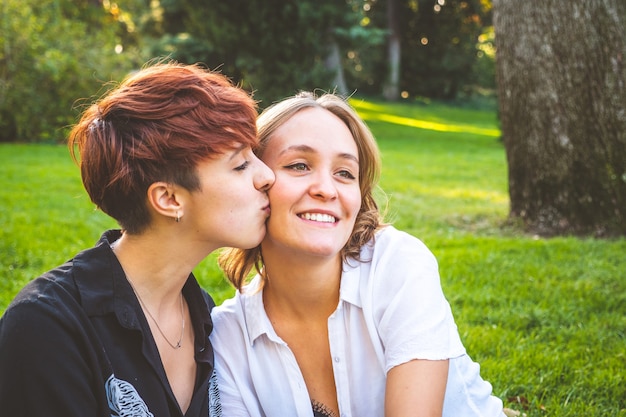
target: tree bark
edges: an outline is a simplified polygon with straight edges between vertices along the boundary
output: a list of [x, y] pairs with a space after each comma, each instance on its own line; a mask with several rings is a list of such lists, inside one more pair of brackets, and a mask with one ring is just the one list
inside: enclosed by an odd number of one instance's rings
[[626, 235], [626, 2], [622, 0], [547, 0], [541, 1], [493, 0], [494, 24], [496, 39], [496, 66], [501, 124], [509, 171], [510, 218], [521, 219], [528, 231], [542, 235], [561, 235], [568, 234], [605, 236]]
[[336, 92], [342, 95], [346, 95], [348, 92], [347, 86], [345, 80], [341, 58], [340, 48], [338, 44], [335, 40], [331, 40], [329, 47], [329, 52], [326, 58], [325, 63], [326, 68], [334, 73], [333, 82], [333, 86]]
[[399, 14], [399, 0], [387, 0], [387, 16], [389, 33], [387, 46], [388, 50], [388, 78], [383, 88], [383, 96], [390, 101], [394, 101], [399, 99], [400, 72], [401, 54], [401, 40]]

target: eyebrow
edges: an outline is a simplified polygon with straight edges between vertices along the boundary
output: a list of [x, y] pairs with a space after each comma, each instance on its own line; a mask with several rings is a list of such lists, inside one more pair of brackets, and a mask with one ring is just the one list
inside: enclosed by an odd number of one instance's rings
[[[293, 145], [286, 148], [279, 153], [279, 156], [293, 151], [312, 154], [317, 152], [311, 147], [307, 145]], [[340, 153], [338, 156], [343, 159], [352, 160], [358, 164], [359, 162], [358, 158], [354, 155], [350, 153]]]
[[229, 158], [229, 160], [232, 160], [239, 154], [244, 150], [246, 149], [248, 145], [244, 144], [241, 144], [239, 147], [233, 148], [233, 151]]

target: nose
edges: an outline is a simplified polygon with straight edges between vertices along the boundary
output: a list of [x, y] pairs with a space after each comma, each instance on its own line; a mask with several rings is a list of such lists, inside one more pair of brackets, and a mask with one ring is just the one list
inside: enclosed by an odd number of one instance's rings
[[264, 163], [258, 159], [256, 160], [258, 168], [257, 172], [254, 178], [254, 182], [255, 188], [261, 191], [267, 191], [273, 184], [275, 180], [275, 176], [272, 170]]
[[314, 180], [309, 189], [310, 194], [314, 197], [325, 200], [331, 200], [337, 197], [337, 189], [332, 173], [328, 173], [319, 171], [313, 176]]

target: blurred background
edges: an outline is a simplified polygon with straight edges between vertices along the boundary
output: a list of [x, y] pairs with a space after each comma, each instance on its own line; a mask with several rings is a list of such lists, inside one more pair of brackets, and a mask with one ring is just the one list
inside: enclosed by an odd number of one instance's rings
[[495, 84], [493, 32], [490, 0], [118, 0], [2, 0], [0, 39], [0, 142], [62, 141], [81, 109], [94, 98], [93, 93], [103, 94], [102, 85], [111, 80], [119, 81], [128, 73], [155, 59], [167, 58], [186, 63], [199, 63], [223, 73], [254, 94], [261, 108], [302, 89], [320, 89], [348, 95], [379, 97], [388, 100], [434, 99], [450, 101], [474, 100], [474, 104], [493, 103]]
[[626, 2], [622, 0], [521, 2], [512, 0], [120, 0], [5, 0], [1, 2], [0, 73], [0, 142], [29, 142], [62, 143], [79, 112], [114, 84], [147, 63], [162, 60], [201, 64], [224, 74], [253, 94], [261, 109], [300, 90], [333, 91], [352, 98], [420, 106], [434, 103], [493, 111], [507, 156], [510, 218], [521, 223], [525, 231], [543, 236], [571, 235], [602, 237], [626, 235]]
[[[375, 134], [385, 161], [381, 184], [389, 200], [391, 222], [424, 240], [439, 259], [444, 289], [453, 308], [464, 342], [504, 403], [530, 417], [626, 416], [626, 58], [626, 0], [118, 0], [0, 0], [0, 314], [24, 284], [97, 240], [102, 230], [116, 226], [112, 220], [94, 208], [82, 188], [79, 172], [62, 144], [81, 110], [130, 73], [153, 61], [172, 59], [184, 63], [198, 63], [221, 72], [254, 95], [261, 109], [304, 88], [339, 92], [347, 97]], [[211, 255], [195, 272], [218, 303], [234, 294]]]

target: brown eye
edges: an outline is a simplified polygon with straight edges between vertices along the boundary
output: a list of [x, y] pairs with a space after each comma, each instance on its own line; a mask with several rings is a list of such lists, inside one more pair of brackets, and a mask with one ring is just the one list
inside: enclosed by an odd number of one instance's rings
[[307, 165], [303, 163], [296, 163], [286, 166], [287, 169], [290, 169], [296, 171], [304, 171], [308, 169]]
[[347, 179], [356, 179], [356, 178], [350, 171], [346, 170], [341, 170], [343, 171], [340, 171], [336, 174]]

